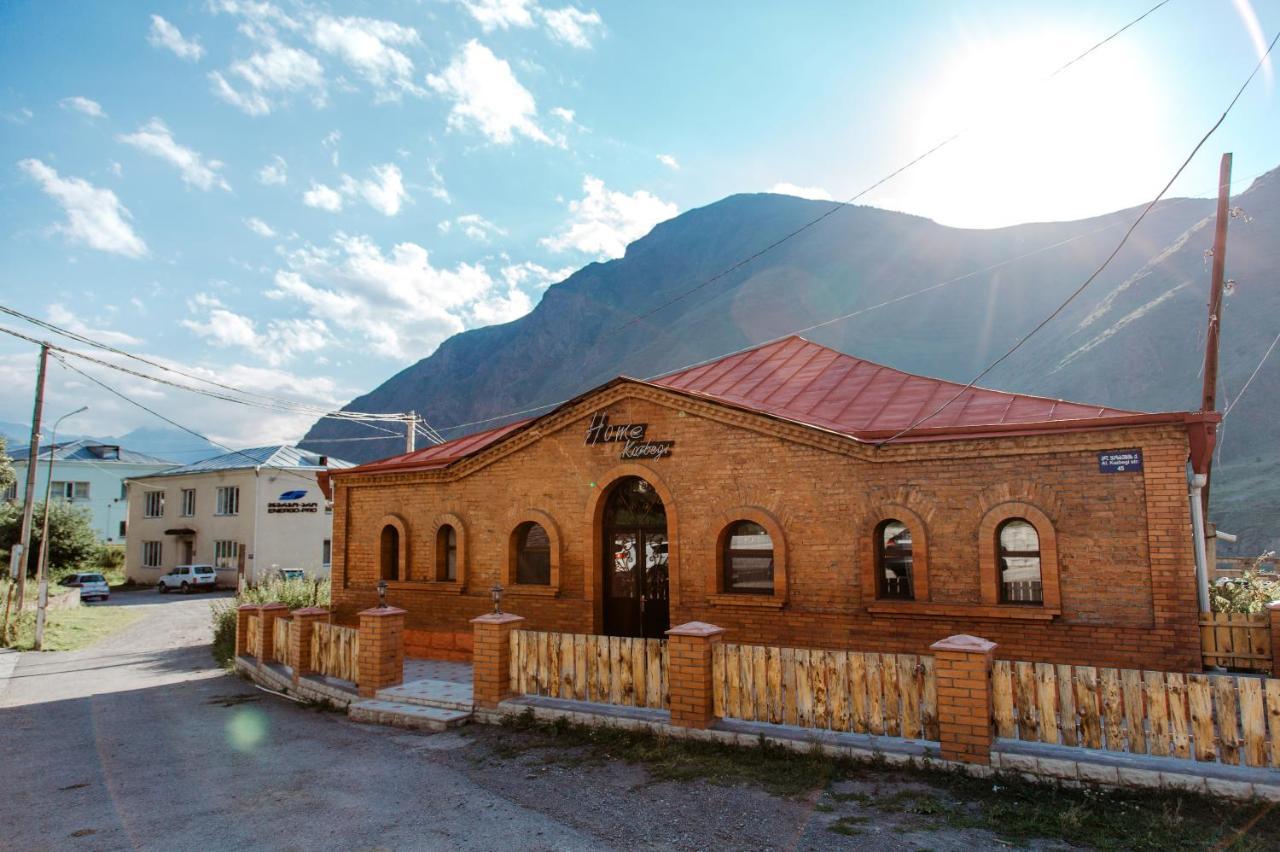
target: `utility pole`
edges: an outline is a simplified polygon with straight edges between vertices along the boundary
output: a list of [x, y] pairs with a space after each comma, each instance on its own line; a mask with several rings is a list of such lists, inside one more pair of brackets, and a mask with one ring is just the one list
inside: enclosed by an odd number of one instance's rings
[[26, 479], [26, 487], [20, 536], [21, 555], [13, 564], [12, 569], [17, 572], [14, 578], [17, 590], [17, 614], [21, 614], [24, 603], [27, 555], [29, 552], [32, 527], [38, 456], [43, 409], [46, 371], [49, 351], [48, 346], [42, 344], [39, 359]]
[[[1215, 233], [1212, 254], [1211, 288], [1208, 309], [1208, 323], [1204, 364], [1203, 391], [1201, 410], [1207, 412], [1216, 410], [1216, 389], [1218, 378], [1218, 361], [1228, 222], [1230, 215], [1229, 205], [1232, 162], [1232, 154], [1228, 152], [1221, 157]], [[1209, 503], [1209, 487], [1208, 478], [1211, 472], [1212, 457], [1206, 464], [1206, 483], [1201, 492], [1202, 510], [1207, 519]]]
[[414, 452], [416, 444], [416, 427], [417, 417], [415, 411], [409, 411], [409, 418], [406, 422], [405, 452], [408, 453]]

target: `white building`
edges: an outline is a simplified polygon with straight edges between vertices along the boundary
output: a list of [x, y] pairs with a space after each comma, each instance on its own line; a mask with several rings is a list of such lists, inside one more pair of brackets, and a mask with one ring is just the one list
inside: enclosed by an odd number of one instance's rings
[[352, 467], [351, 463], [282, 444], [237, 451], [147, 476], [136, 477], [129, 482], [129, 539], [126, 557], [126, 574], [138, 583], [151, 584], [178, 564], [214, 564], [218, 569], [218, 585], [235, 588], [241, 568], [248, 583], [256, 583], [269, 577], [276, 569], [301, 569], [310, 577], [329, 577], [332, 521], [331, 509], [315, 480], [319, 470]]
[[[152, 474], [175, 467], [176, 462], [154, 457], [116, 445], [82, 439], [53, 445], [42, 445], [39, 449], [36, 485], [36, 501], [43, 501], [49, 479], [49, 458], [53, 455], [51, 498], [89, 508], [96, 535], [104, 542], [118, 544], [125, 543], [128, 514], [125, 485], [126, 479]], [[17, 480], [4, 495], [8, 501], [21, 501], [25, 499], [29, 446], [10, 451]]]

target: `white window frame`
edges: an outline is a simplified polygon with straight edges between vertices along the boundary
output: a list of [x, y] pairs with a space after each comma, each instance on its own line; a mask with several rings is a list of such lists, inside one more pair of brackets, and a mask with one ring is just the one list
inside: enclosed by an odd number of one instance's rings
[[165, 491], [161, 490], [154, 490], [145, 492], [144, 499], [144, 518], [160, 518], [164, 516], [165, 500]]
[[182, 489], [181, 517], [194, 517], [196, 509], [196, 489], [193, 488], [189, 489]]
[[217, 540], [214, 544], [214, 564], [216, 568], [234, 568], [238, 567], [239, 556], [241, 548], [240, 542], [232, 540]]
[[238, 486], [218, 486], [216, 494], [215, 515], [220, 516], [234, 516], [239, 514], [240, 490]]
[[324, 539], [322, 543], [322, 566], [327, 568], [331, 567], [332, 555], [332, 539]]
[[142, 567], [151, 568], [157, 568], [162, 567], [163, 561], [163, 543], [160, 541], [144, 541], [142, 548]]

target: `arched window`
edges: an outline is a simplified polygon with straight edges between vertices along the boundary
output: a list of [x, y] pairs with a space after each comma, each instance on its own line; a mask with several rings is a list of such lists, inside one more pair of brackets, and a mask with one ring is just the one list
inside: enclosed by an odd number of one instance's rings
[[400, 535], [398, 530], [393, 524], [388, 524], [383, 527], [380, 539], [380, 576], [382, 580], [393, 581], [400, 579]]
[[515, 530], [516, 574], [515, 580], [517, 584], [550, 585], [551, 579], [551, 542], [547, 532], [541, 525], [535, 522], [525, 522]]
[[875, 537], [876, 557], [877, 597], [884, 599], [915, 599], [912, 580], [913, 558], [912, 536], [910, 528], [897, 519], [888, 519], [878, 524]]
[[436, 537], [436, 577], [438, 581], [452, 582], [457, 580], [457, 557], [458, 549], [457, 532], [451, 524], [444, 524], [439, 527]]
[[1010, 518], [999, 525], [996, 531], [1001, 603], [1027, 604], [1038, 605], [1043, 603], [1040, 540], [1037, 530], [1030, 522], [1022, 518]]
[[727, 593], [771, 595], [774, 591], [774, 551], [772, 538], [764, 527], [752, 521], [737, 521], [730, 525], [724, 534], [723, 557], [723, 591]]

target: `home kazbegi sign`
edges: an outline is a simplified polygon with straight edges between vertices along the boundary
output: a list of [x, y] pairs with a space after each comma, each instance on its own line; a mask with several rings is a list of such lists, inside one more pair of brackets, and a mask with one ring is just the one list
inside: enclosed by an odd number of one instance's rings
[[593, 415], [587, 430], [586, 445], [591, 446], [612, 443], [622, 443], [623, 447], [619, 457], [624, 460], [659, 459], [671, 455], [674, 444], [673, 440], [657, 441], [646, 440], [647, 423], [610, 424], [608, 414], [601, 412]]

